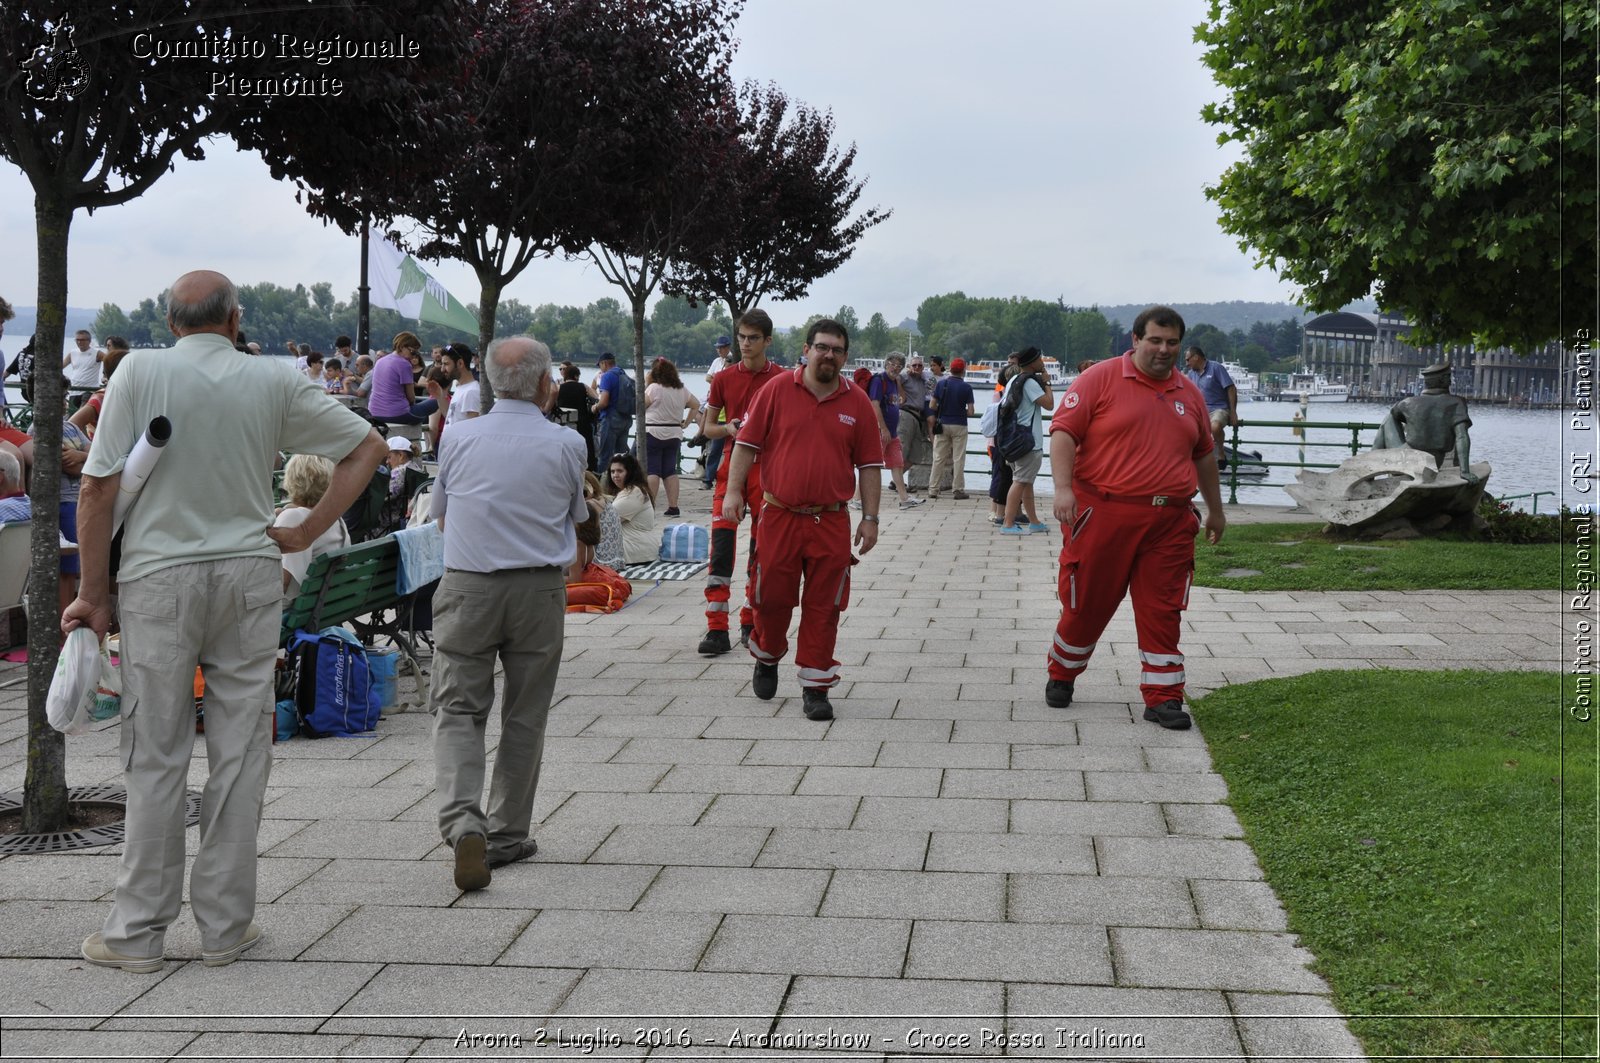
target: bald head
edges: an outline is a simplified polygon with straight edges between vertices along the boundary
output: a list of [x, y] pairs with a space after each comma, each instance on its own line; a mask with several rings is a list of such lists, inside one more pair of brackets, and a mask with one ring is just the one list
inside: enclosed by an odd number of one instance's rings
[[495, 393], [503, 397], [533, 402], [540, 402], [549, 386], [551, 358], [550, 350], [544, 343], [527, 336], [513, 336], [495, 340], [489, 345], [485, 361], [490, 383]]
[[168, 298], [168, 326], [179, 337], [200, 333], [212, 333], [224, 336], [232, 342], [237, 334], [239, 308], [236, 288], [227, 277], [214, 271], [202, 270], [183, 274], [171, 287]]

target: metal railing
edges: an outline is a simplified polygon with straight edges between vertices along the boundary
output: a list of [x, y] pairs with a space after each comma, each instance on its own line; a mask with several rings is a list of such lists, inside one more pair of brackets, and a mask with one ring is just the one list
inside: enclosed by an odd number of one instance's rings
[[[1243, 439], [1240, 432], [1245, 428], [1289, 428], [1292, 434], [1286, 444], [1298, 448], [1298, 461], [1249, 461], [1251, 467], [1310, 469], [1336, 469], [1341, 462], [1309, 462], [1305, 460], [1306, 448], [1336, 448], [1353, 456], [1370, 447], [1370, 442], [1364, 444], [1360, 436], [1363, 431], [1375, 432], [1380, 427], [1377, 423], [1357, 422], [1318, 422], [1307, 420], [1269, 421], [1265, 420], [1249, 421], [1241, 419], [1239, 424], [1231, 427], [1228, 442], [1237, 456], [1243, 444], [1286, 445], [1284, 439]], [[1234, 462], [1223, 473], [1223, 480], [1229, 489], [1228, 504], [1238, 504], [1237, 491], [1239, 484], [1239, 462]], [[1309, 434], [1312, 429], [1334, 430], [1349, 433], [1349, 442], [1333, 442], [1313, 440]], [[1287, 483], [1256, 482], [1252, 477], [1245, 486], [1284, 487]]]
[[1535, 514], [1539, 514], [1539, 499], [1543, 496], [1557, 497], [1558, 491], [1536, 491], [1523, 494], [1502, 496], [1494, 500], [1501, 505], [1509, 505], [1514, 502], [1518, 502], [1524, 499], [1529, 499], [1528, 512]]

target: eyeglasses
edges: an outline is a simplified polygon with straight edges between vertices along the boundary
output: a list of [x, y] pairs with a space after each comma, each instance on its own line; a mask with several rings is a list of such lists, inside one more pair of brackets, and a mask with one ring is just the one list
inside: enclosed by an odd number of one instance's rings
[[848, 353], [848, 347], [819, 342], [810, 344], [811, 349], [825, 356], [830, 356], [836, 354], [843, 355]]
[[764, 337], [760, 334], [746, 334], [740, 333], [737, 338], [740, 345], [759, 343]]

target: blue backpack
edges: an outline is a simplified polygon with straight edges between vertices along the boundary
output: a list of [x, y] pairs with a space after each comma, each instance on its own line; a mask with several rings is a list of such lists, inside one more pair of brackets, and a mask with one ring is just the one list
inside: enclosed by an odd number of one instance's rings
[[634, 382], [619, 365], [618, 374], [617, 395], [613, 397], [614, 412], [624, 418], [631, 419], [636, 415], [636, 392]]
[[300, 716], [301, 732], [311, 737], [353, 736], [375, 730], [382, 709], [381, 692], [373, 682], [364, 648], [352, 633], [342, 627], [329, 627], [317, 635], [298, 630], [291, 639], [288, 650], [294, 671], [294, 699]]

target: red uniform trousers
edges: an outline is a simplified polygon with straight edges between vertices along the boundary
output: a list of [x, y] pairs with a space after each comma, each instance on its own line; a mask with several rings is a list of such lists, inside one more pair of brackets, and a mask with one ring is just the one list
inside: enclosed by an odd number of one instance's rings
[[[710, 551], [707, 583], [705, 591], [707, 629], [713, 631], [728, 631], [732, 580], [736, 554], [737, 524], [722, 517], [729, 468], [732, 462], [731, 440], [724, 460], [718, 467], [712, 506], [713, 521], [710, 536]], [[754, 623], [750, 597], [757, 566], [757, 541], [761, 523], [763, 502], [758, 463], [750, 465], [745, 486], [744, 499], [750, 523], [749, 550], [745, 599], [740, 611], [740, 624], [745, 627]]]
[[847, 608], [850, 593], [851, 547], [851, 521], [846, 510], [809, 515], [768, 506], [764, 514], [761, 560], [752, 579], [755, 625], [748, 645], [753, 656], [761, 663], [776, 665], [788, 652], [787, 631], [796, 604], [802, 608], [795, 662], [801, 687], [829, 689], [839, 682], [839, 663], [834, 657], [840, 614]]
[[1140, 690], [1147, 707], [1184, 696], [1185, 672], [1179, 645], [1181, 614], [1187, 607], [1194, 563], [1194, 540], [1201, 523], [1197, 512], [1185, 497], [1171, 496], [1172, 504], [1163, 506], [1094, 500], [1078, 492], [1078, 516], [1073, 528], [1065, 534], [1057, 586], [1062, 610], [1047, 661], [1050, 679], [1074, 681], [1082, 673], [1104, 630], [1131, 586], [1141, 670]]

